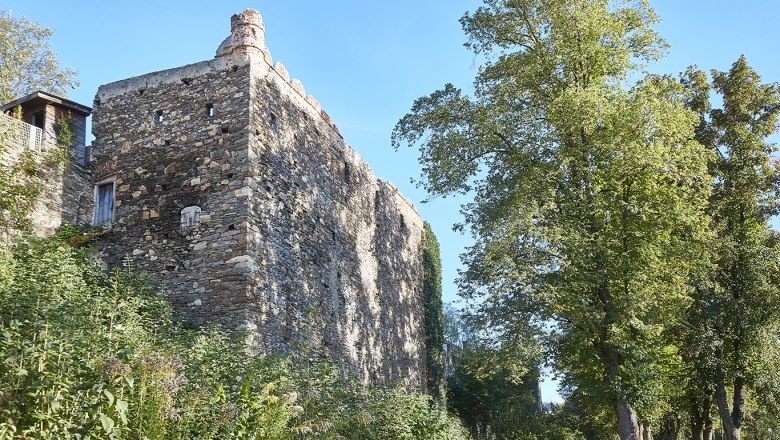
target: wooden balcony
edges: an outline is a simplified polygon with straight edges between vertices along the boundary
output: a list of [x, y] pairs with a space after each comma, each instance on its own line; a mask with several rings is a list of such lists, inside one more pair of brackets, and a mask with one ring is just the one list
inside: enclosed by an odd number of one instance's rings
[[47, 143], [47, 139], [42, 129], [22, 121], [0, 111], [0, 140], [6, 148], [13, 149], [17, 148], [26, 149], [31, 149], [39, 152], [44, 150]]

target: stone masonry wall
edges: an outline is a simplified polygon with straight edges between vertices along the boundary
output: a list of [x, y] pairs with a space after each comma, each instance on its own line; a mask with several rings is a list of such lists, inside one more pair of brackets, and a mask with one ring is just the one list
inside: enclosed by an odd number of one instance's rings
[[58, 131], [58, 124], [70, 117], [70, 128], [72, 137], [71, 148], [69, 152], [70, 159], [63, 165], [46, 166], [42, 171], [42, 177], [45, 184], [45, 188], [38, 201], [34, 210], [31, 214], [34, 233], [42, 235], [52, 235], [64, 222], [78, 225], [89, 224], [92, 220], [92, 209], [93, 201], [91, 177], [88, 171], [84, 166], [85, 118], [79, 115], [73, 115], [69, 112], [51, 105], [45, 105], [46, 114], [45, 137], [49, 143], [49, 148], [55, 148]]
[[[106, 177], [115, 178], [115, 206], [114, 221], [105, 243], [104, 253], [110, 264], [117, 265], [127, 255], [132, 256], [138, 268], [157, 276], [167, 289], [174, 304], [198, 324], [217, 322], [229, 327], [236, 327], [246, 321], [247, 293], [249, 289], [247, 271], [232, 264], [231, 258], [246, 253], [247, 197], [242, 189], [249, 177], [247, 150], [249, 127], [249, 65], [232, 67], [220, 62], [205, 62], [166, 71], [154, 73], [104, 86], [98, 90], [93, 111], [93, 154], [98, 164], [105, 160], [114, 163], [106, 169], [115, 171]], [[199, 206], [201, 210], [200, 226], [180, 228], [180, 211], [187, 206]], [[206, 113], [207, 104], [214, 104], [216, 111], [212, 118]], [[159, 113], [162, 117], [162, 122], [155, 122]], [[96, 181], [106, 178], [97, 174]]]
[[62, 224], [67, 223], [79, 225], [89, 224], [92, 220], [92, 209], [93, 201], [91, 179], [88, 171], [76, 164], [70, 163], [65, 166], [56, 165], [52, 166], [47, 166], [42, 169], [41, 176], [45, 184], [43, 191], [30, 215], [34, 235], [47, 236], [53, 234]]
[[[101, 86], [97, 94], [93, 112], [94, 156], [110, 172], [95, 179], [116, 179], [115, 217], [104, 250], [111, 264], [118, 264], [125, 255], [131, 255], [139, 268], [158, 276], [174, 303], [197, 323], [217, 322], [229, 328], [248, 327], [253, 345], [259, 352], [288, 351], [301, 341], [317, 347], [326, 356], [345, 361], [366, 382], [399, 381], [423, 388], [425, 381], [423, 270], [421, 248], [423, 225], [418, 213], [393, 185], [376, 178], [367, 164], [344, 142], [334, 124], [297, 80], [291, 80], [281, 63], [272, 68], [270, 53], [263, 43], [264, 27], [257, 11], [249, 10], [232, 18], [231, 35], [220, 45], [216, 59]], [[202, 225], [184, 229], [178, 225], [182, 207], [200, 206]], [[214, 107], [214, 116], [207, 116], [207, 103]], [[162, 122], [154, 122], [161, 110]]]
[[252, 64], [250, 162], [254, 168], [249, 225], [250, 252], [257, 266], [252, 289], [267, 299], [251, 310], [254, 323], [258, 326], [258, 343], [267, 348], [285, 349], [302, 337], [321, 348], [326, 355], [346, 356], [361, 376], [372, 382], [403, 379], [410, 384], [424, 383], [424, 346], [421, 237], [423, 232], [422, 220], [411, 204], [392, 185], [378, 179], [365, 162], [346, 143], [312, 97], [305, 98], [301, 85], [293, 86], [284, 67], [278, 62], [273, 69], [263, 57]]

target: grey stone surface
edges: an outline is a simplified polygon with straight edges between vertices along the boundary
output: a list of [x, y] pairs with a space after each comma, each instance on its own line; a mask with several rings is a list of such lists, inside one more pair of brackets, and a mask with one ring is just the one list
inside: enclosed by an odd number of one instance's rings
[[[313, 97], [306, 95], [300, 81], [292, 80], [281, 62], [273, 67], [264, 39], [265, 29], [259, 14], [251, 9], [233, 17], [231, 35], [220, 45], [215, 59], [100, 86], [95, 99], [93, 122], [93, 154], [98, 163], [112, 163], [116, 186], [115, 219], [102, 249], [109, 264], [118, 264], [128, 254], [139, 268], [157, 276], [177, 307], [198, 324], [219, 323], [227, 328], [248, 328], [252, 345], [258, 352], [289, 351], [302, 341], [318, 348], [323, 355], [343, 360], [367, 382], [401, 381], [411, 386], [424, 386], [425, 369], [421, 243], [423, 227], [418, 213], [393, 185], [377, 178], [367, 164], [345, 143], [334, 124]], [[180, 227], [182, 208], [200, 206], [200, 226]], [[208, 104], [214, 107], [214, 116], [207, 114]]]

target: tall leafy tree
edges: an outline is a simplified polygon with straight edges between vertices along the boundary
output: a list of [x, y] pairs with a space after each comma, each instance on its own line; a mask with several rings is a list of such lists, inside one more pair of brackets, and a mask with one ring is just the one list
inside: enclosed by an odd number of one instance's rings
[[[689, 432], [693, 440], [712, 440], [714, 432], [713, 413], [715, 397], [714, 375], [715, 361], [715, 350], [717, 339], [712, 324], [712, 316], [717, 312], [713, 300], [717, 284], [712, 276], [717, 270], [710, 254], [706, 259], [706, 263], [699, 266], [697, 271], [691, 273], [692, 294], [690, 304], [680, 325], [674, 328], [676, 334], [681, 337], [678, 343], [682, 346], [683, 356], [683, 367], [680, 375], [686, 385], [679, 390], [678, 411], [689, 415]], [[681, 83], [686, 89], [686, 106], [697, 114], [699, 119], [696, 129], [696, 139], [702, 144], [711, 148], [708, 167], [712, 176], [717, 175], [717, 162], [718, 154], [713, 147], [713, 131], [709, 121], [709, 115], [712, 110], [710, 95], [712, 88], [706, 73], [693, 66], [681, 75]], [[716, 234], [710, 232], [708, 249], [717, 248], [718, 242]], [[713, 204], [707, 208], [707, 216], [712, 216]]]
[[621, 439], [638, 439], [643, 426], [664, 412], [668, 373], [679, 361], [679, 354], [663, 340], [662, 331], [670, 319], [676, 319], [689, 299], [688, 274], [701, 258], [700, 235], [707, 231], [703, 213], [711, 184], [706, 167], [708, 151], [693, 139], [697, 117], [684, 106], [682, 85], [666, 77], [645, 77], [643, 67], [660, 56], [666, 45], [651, 27], [658, 18], [645, 1], [573, 0], [486, 0], [484, 6], [464, 16], [461, 23], [470, 40], [466, 45], [485, 58], [470, 97], [451, 85], [415, 101], [411, 113], [400, 120], [393, 134], [394, 144], [420, 145], [423, 183], [432, 196], [473, 192], [474, 201], [464, 206], [465, 219], [477, 241], [463, 257], [467, 267], [460, 282], [464, 296], [482, 299], [477, 313], [500, 341], [520, 341], [532, 333], [548, 339], [557, 367], [566, 374], [566, 382], [581, 396], [613, 412]]
[[[712, 85], [708, 84], [704, 73], [690, 68], [683, 80], [692, 91], [689, 106], [700, 114], [698, 138], [716, 153], [710, 169], [715, 178], [710, 209], [716, 238], [713, 248], [714, 269], [708, 287], [697, 297], [691, 326], [699, 354], [696, 371], [699, 376], [709, 379], [703, 398], [713, 393], [726, 440], [739, 440], [746, 418], [747, 404], [751, 393], [767, 405], [777, 396], [774, 389], [780, 378], [776, 370], [780, 348], [777, 329], [780, 325], [780, 251], [777, 234], [769, 225], [770, 218], [778, 214], [780, 190], [780, 172], [775, 155], [777, 147], [766, 139], [776, 132], [780, 110], [780, 90], [778, 86], [762, 83], [761, 78], [742, 55], [727, 72], [712, 71]], [[722, 108], [711, 109], [706, 97], [711, 87], [722, 97]]]
[[37, 90], [43, 90], [54, 94], [66, 95], [68, 90], [78, 86], [75, 70], [61, 66], [49, 44], [49, 39], [52, 34], [51, 29], [43, 27], [24, 18], [12, 15], [10, 11], [0, 10], [0, 103], [6, 103]]

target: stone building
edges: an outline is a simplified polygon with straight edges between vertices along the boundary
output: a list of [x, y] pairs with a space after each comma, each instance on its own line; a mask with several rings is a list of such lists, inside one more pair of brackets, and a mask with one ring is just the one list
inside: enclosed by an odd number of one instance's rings
[[[92, 221], [92, 184], [87, 167], [85, 146], [86, 126], [86, 118], [92, 113], [90, 108], [66, 99], [39, 91], [6, 104], [0, 107], [0, 127], [3, 133], [2, 140], [10, 144], [7, 153], [14, 157], [23, 149], [32, 149], [38, 154], [45, 154], [55, 148], [63, 121], [68, 121], [71, 133], [70, 155], [74, 159], [64, 167], [58, 166], [48, 166], [43, 170], [46, 189], [30, 216], [34, 230], [37, 234], [50, 235], [63, 223], [84, 224]], [[21, 110], [21, 120], [13, 118], [9, 113]]]
[[[101, 251], [110, 266], [130, 255], [138, 268], [156, 276], [177, 308], [197, 324], [218, 323], [225, 328], [247, 328], [252, 346], [262, 352], [290, 350], [301, 342], [312, 344], [326, 356], [342, 361], [367, 382], [400, 381], [423, 388], [425, 382], [424, 309], [422, 250], [423, 223], [413, 204], [390, 183], [377, 178], [366, 163], [344, 141], [335, 125], [298, 80], [292, 80], [281, 62], [274, 65], [264, 41], [265, 27], [257, 11], [250, 9], [231, 17], [231, 35], [219, 46], [214, 59], [110, 83], [99, 87], [93, 105], [90, 182], [64, 186], [84, 197], [71, 205], [78, 211], [60, 215], [56, 220], [77, 222], [86, 219], [106, 229]], [[79, 117], [89, 114], [90, 109], [63, 101]], [[73, 175], [83, 176], [81, 166], [75, 165]], [[39, 103], [56, 105], [52, 97]]]

